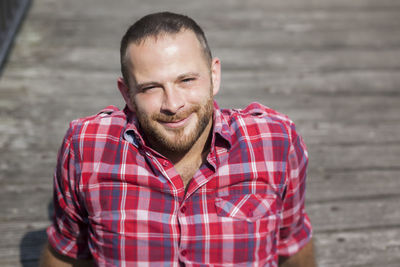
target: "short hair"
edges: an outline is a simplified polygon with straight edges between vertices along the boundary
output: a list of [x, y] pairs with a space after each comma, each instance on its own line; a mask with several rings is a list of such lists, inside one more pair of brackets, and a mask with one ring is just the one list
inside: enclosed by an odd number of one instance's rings
[[129, 73], [127, 53], [127, 49], [130, 43], [140, 44], [144, 40], [149, 37], [156, 37], [159, 35], [164, 33], [169, 34], [175, 34], [180, 32], [183, 30], [191, 30], [196, 36], [203, 49], [203, 52], [208, 63], [211, 63], [212, 55], [207, 40], [203, 31], [199, 25], [194, 20], [187, 16], [169, 12], [160, 12], [147, 15], [143, 17], [130, 26], [121, 41], [120, 52], [121, 73], [126, 84], [129, 85]]

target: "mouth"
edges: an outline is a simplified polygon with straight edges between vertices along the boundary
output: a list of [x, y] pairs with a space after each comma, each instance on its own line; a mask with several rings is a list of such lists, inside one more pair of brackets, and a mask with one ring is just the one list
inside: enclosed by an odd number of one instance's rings
[[164, 126], [164, 127], [169, 128], [175, 128], [173, 129], [179, 128], [185, 126], [192, 116], [194, 114], [190, 114], [189, 116], [183, 119], [182, 119], [175, 121], [170, 122], [170, 121], [160, 121], [158, 122]]

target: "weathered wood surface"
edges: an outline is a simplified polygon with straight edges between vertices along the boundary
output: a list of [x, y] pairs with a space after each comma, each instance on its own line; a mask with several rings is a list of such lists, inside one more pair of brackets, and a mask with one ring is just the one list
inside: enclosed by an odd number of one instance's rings
[[51, 198], [51, 177], [54, 169], [57, 150], [69, 120], [88, 115], [110, 104], [122, 107], [122, 102], [116, 87], [116, 78], [119, 74], [118, 51], [120, 38], [130, 22], [149, 12], [164, 10], [182, 12], [192, 16], [204, 27], [215, 55], [221, 57], [223, 68], [222, 88], [217, 99], [223, 107], [242, 107], [252, 101], [258, 101], [287, 114], [295, 121], [309, 148], [310, 162], [307, 198], [307, 208], [314, 226], [319, 266], [400, 266], [400, 260], [400, 114], [400, 2], [396, 0], [371, 1], [367, 0], [350, 1], [346, 0], [235, 1], [231, 0], [211, 1], [138, 1], [124, 0], [116, 2], [101, 0], [71, 1], [35, 0], [24, 24], [0, 81], [0, 225], [0, 266], [35, 266], [49, 220], [49, 202]]

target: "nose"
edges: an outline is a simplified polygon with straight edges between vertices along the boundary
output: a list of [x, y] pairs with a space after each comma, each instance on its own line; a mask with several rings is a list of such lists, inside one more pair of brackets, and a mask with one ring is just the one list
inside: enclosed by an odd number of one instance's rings
[[183, 96], [181, 92], [172, 85], [166, 85], [164, 88], [163, 102], [161, 108], [163, 112], [170, 114], [176, 114], [185, 104]]

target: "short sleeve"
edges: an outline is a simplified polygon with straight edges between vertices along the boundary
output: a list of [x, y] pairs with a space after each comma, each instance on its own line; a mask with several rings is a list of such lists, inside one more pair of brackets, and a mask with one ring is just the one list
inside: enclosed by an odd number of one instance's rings
[[280, 228], [278, 247], [278, 254], [281, 256], [290, 256], [298, 252], [311, 239], [312, 229], [309, 218], [305, 211], [305, 192], [306, 172], [308, 161], [307, 149], [302, 139], [296, 132], [293, 125], [292, 132], [292, 141], [289, 149], [287, 167], [287, 179], [286, 190], [283, 202], [282, 221]]
[[79, 177], [79, 171], [80, 169], [78, 160], [79, 156], [73, 148], [73, 128], [72, 123], [65, 136], [61, 147], [58, 153], [58, 158], [53, 183], [53, 194], [54, 214], [52, 224], [47, 230], [48, 240], [49, 244], [59, 253], [75, 259], [80, 258], [90, 258], [91, 256], [88, 247], [88, 229], [86, 219], [87, 217], [83, 216], [82, 207], [79, 201], [78, 193]]

